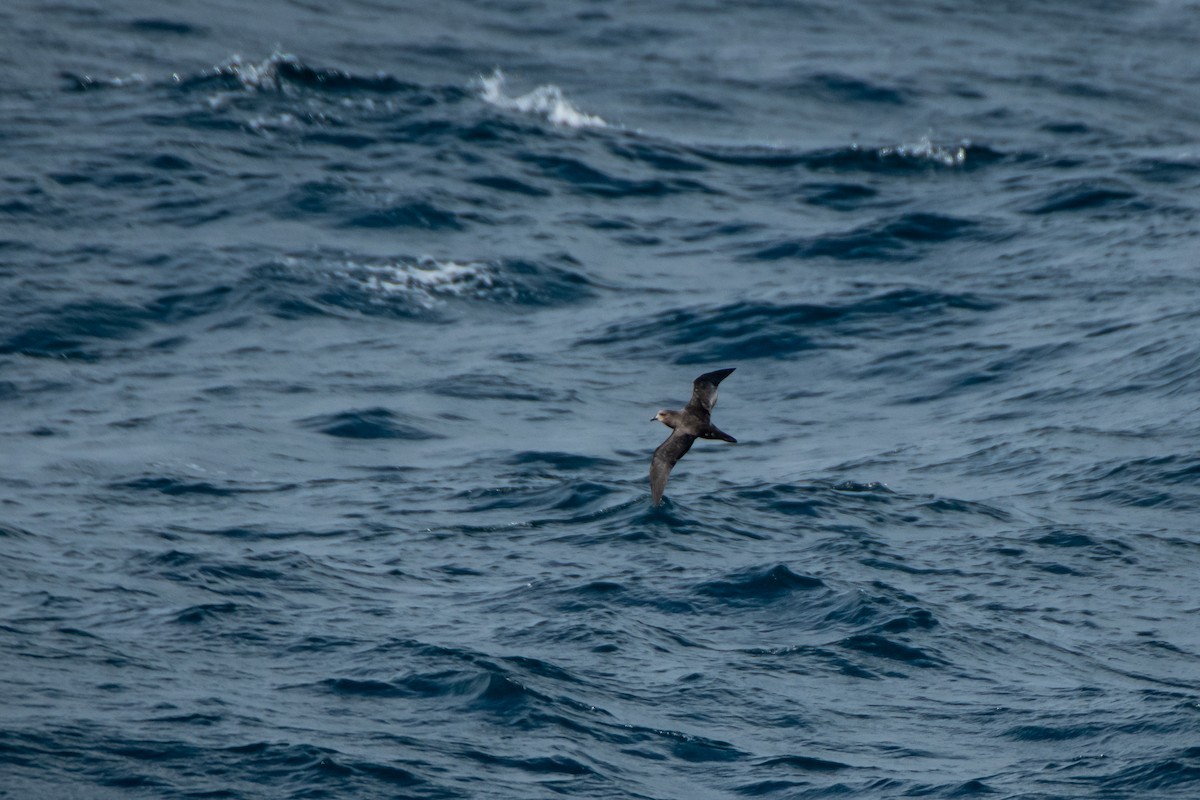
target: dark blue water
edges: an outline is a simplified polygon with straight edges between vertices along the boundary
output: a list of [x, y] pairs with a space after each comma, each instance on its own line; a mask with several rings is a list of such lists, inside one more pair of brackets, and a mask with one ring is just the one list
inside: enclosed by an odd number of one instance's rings
[[[1200, 67], [1196, 7], [1176, 2], [901, 3], [375, 2], [15, 2], [0, 11], [0, 796], [8, 798], [739, 798], [1192, 798], [1200, 796]], [[660, 510], [649, 505], [649, 455], [668, 433], [653, 413], [683, 404], [698, 373], [728, 367], [714, 421], [740, 443], [699, 442], [675, 470]]]

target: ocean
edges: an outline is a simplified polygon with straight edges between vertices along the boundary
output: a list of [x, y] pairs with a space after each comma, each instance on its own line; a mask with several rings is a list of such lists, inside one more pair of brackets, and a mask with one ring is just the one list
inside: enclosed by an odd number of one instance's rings
[[[1176, 0], [908, 3], [544, 0], [279, 0], [166, 4], [137, 0], [9, 0], [0, 17], [0, 798], [687, 798], [1194, 798], [1200, 796], [1200, 63], [1200, 5]], [[739, 442], [699, 441], [674, 469], [661, 507], [650, 504], [649, 458], [669, 432], [653, 415], [685, 404], [698, 374], [729, 367], [712, 420]]]

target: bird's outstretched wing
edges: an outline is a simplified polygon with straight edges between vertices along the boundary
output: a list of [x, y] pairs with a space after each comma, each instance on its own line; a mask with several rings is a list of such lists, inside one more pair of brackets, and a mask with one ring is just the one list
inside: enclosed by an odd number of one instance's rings
[[719, 383], [737, 368], [729, 368], [703, 374], [694, 381], [692, 396], [685, 410], [695, 413], [700, 411], [709, 412], [715, 407], [717, 399], [717, 388]]
[[688, 451], [697, 437], [693, 435], [676, 430], [655, 450], [650, 469], [650, 481], [653, 505], [660, 505], [669, 475], [673, 467]]

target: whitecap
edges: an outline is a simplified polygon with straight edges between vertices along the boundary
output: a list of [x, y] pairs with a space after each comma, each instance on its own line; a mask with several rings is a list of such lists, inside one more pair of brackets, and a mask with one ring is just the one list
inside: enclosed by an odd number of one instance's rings
[[297, 300], [310, 311], [331, 306], [372, 314], [408, 316], [436, 316], [449, 305], [463, 302], [505, 306], [553, 306], [577, 301], [591, 294], [591, 283], [581, 274], [549, 264], [519, 260], [452, 261], [430, 257], [359, 257], [331, 253], [285, 256], [262, 267], [259, 277], [278, 283], [287, 304]]
[[433, 309], [446, 298], [483, 298], [496, 299], [497, 295], [512, 294], [512, 287], [503, 284], [494, 265], [484, 262], [467, 262], [441, 261], [427, 256], [415, 260], [374, 263], [348, 261], [334, 272], [335, 276], [351, 283], [361, 290], [380, 297], [401, 295], [427, 309]]
[[217, 75], [228, 75], [236, 77], [246, 91], [258, 91], [263, 90], [282, 91], [283, 87], [279, 69], [281, 64], [296, 65], [300, 62], [296, 56], [275, 50], [271, 55], [259, 62], [246, 61], [239, 55], [233, 55], [223, 64], [213, 66], [213, 73]]
[[602, 118], [579, 111], [564, 95], [560, 88], [552, 84], [540, 86], [520, 97], [511, 97], [505, 94], [506, 79], [501, 70], [495, 69], [491, 76], [480, 76], [477, 82], [481, 98], [486, 102], [500, 108], [532, 114], [544, 118], [556, 126], [575, 128], [604, 128], [609, 126]]
[[966, 161], [968, 142], [964, 142], [956, 146], [946, 147], [934, 144], [928, 136], [924, 136], [916, 144], [882, 148], [878, 151], [880, 158], [886, 159], [891, 156], [897, 156], [907, 159], [922, 159], [932, 161], [948, 167], [962, 166]]

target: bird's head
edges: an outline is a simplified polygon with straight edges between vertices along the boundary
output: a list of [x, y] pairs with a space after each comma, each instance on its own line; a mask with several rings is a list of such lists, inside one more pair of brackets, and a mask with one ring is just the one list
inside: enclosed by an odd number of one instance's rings
[[660, 410], [652, 419], [652, 421], [659, 421], [668, 426], [674, 428], [676, 412], [665, 410]]

